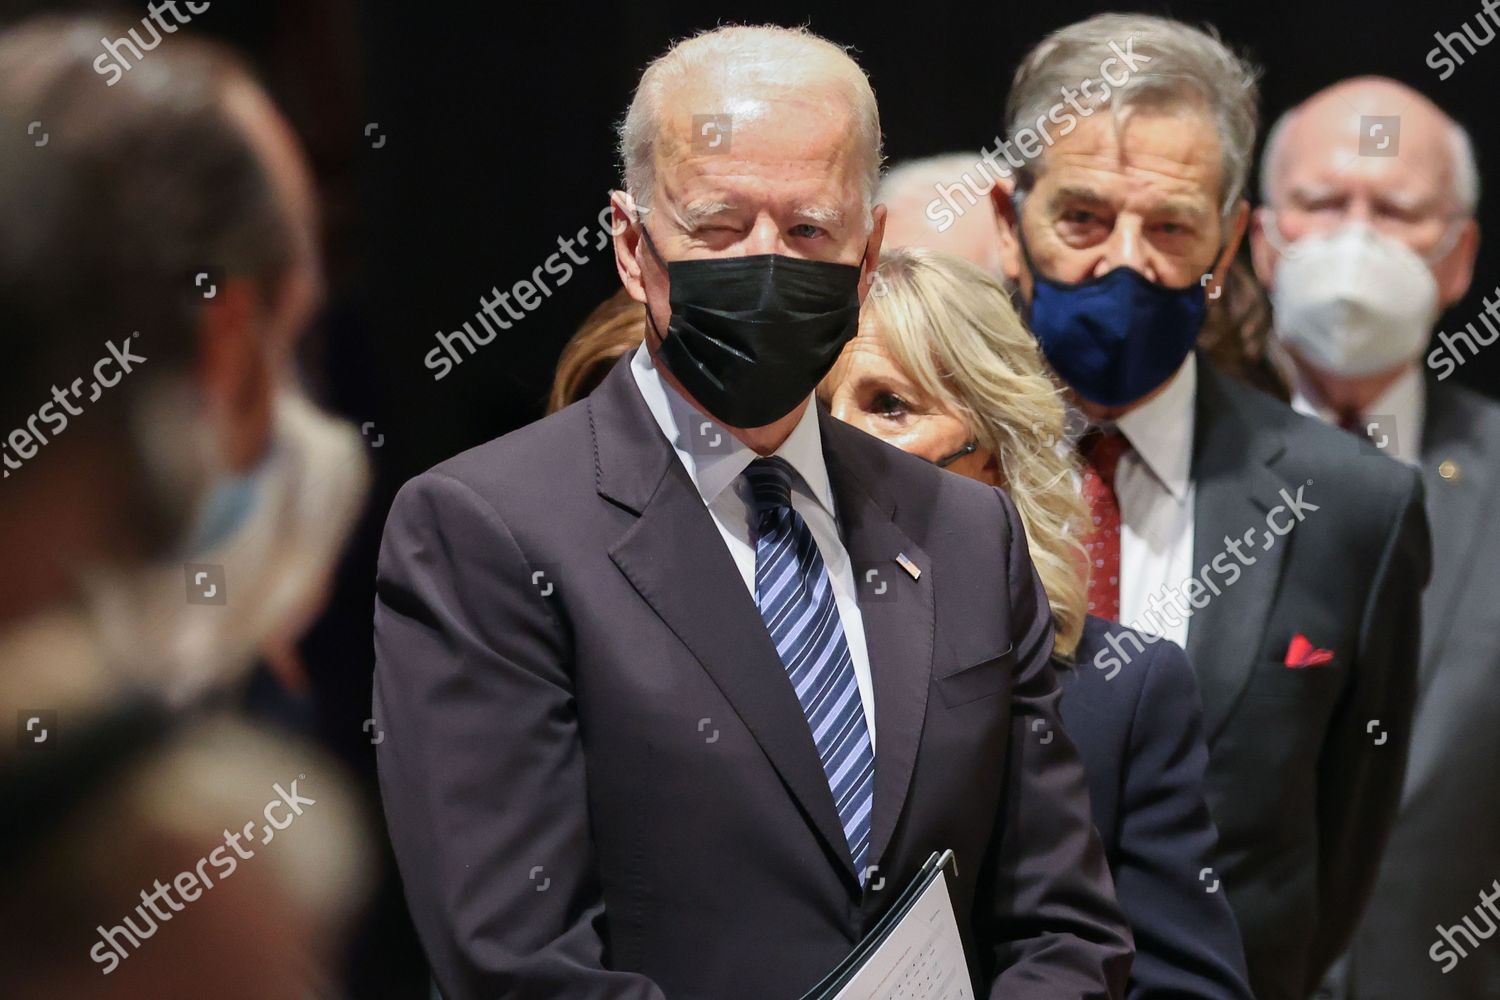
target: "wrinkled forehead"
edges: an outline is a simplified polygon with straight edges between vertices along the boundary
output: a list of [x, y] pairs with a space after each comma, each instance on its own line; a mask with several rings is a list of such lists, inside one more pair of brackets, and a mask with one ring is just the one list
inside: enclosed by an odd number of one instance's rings
[[1394, 95], [1378, 99], [1350, 99], [1334, 96], [1309, 104], [1289, 121], [1272, 164], [1271, 190], [1276, 198], [1291, 194], [1347, 193], [1359, 190], [1437, 200], [1453, 189], [1456, 168], [1451, 126], [1439, 112], [1408, 96], [1401, 100]]
[[702, 196], [716, 191], [742, 199], [768, 201], [813, 199], [845, 205], [863, 202], [860, 173], [862, 149], [851, 101], [834, 83], [789, 86], [745, 83], [733, 79], [706, 82], [700, 77], [665, 88], [660, 100], [659, 139], [654, 150], [657, 179], [668, 199], [676, 200]]
[[1059, 137], [1038, 160], [1038, 186], [1045, 180], [1052, 189], [1064, 188], [1080, 196], [1113, 203], [1128, 199], [1134, 194], [1149, 192], [1160, 197], [1189, 198], [1208, 206], [1217, 205], [1223, 193], [1224, 171], [1221, 142], [1214, 121], [1206, 110], [1189, 105], [1171, 108], [1124, 108], [1115, 113], [1111, 107], [1080, 123], [1070, 134]]

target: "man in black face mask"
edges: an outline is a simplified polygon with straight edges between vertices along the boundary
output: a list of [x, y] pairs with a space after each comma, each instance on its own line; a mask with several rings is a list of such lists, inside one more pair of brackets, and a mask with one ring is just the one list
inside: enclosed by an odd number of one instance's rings
[[[1185, 645], [1200, 678], [1209, 748], [1208, 799], [1221, 835], [1221, 877], [1244, 937], [1254, 993], [1263, 1000], [1304, 998], [1346, 943], [1373, 881], [1400, 791], [1419, 644], [1419, 598], [1429, 572], [1429, 545], [1419, 477], [1350, 437], [1301, 417], [1280, 402], [1225, 379], [1193, 350], [1247, 224], [1244, 188], [1256, 130], [1256, 71], [1211, 34], [1167, 19], [1138, 15], [1101, 15], [1057, 31], [1022, 61], [1008, 100], [1009, 142], [994, 191], [1006, 274], [1018, 287], [1028, 324], [1083, 417], [1084, 491], [1092, 507], [1090, 611]], [[1105, 650], [1093, 665], [1110, 671], [1139, 650]]]
[[583, 403], [443, 464], [405, 487], [386, 526], [376, 620], [378, 752], [390, 829], [416, 922], [444, 996], [798, 997], [815, 985], [871, 928], [934, 851], [953, 848], [959, 861], [950, 888], [975, 994], [1015, 1000], [1120, 996], [1132, 952], [1088, 811], [1083, 773], [1058, 719], [1050, 618], [1013, 505], [1001, 491], [942, 471], [833, 420], [810, 396], [850, 336], [880, 248], [884, 209], [871, 204], [879, 161], [879, 117], [865, 75], [838, 47], [803, 30], [725, 27], [679, 44], [647, 69], [621, 131], [626, 190], [613, 193], [617, 265], [628, 292], [649, 309], [648, 337]]

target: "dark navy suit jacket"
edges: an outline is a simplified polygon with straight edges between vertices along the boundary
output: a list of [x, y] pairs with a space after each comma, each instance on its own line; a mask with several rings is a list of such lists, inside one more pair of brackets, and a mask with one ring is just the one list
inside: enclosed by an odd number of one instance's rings
[[1203, 782], [1208, 760], [1203, 731], [1201, 700], [1194, 672], [1181, 648], [1166, 640], [1150, 641], [1123, 625], [1088, 616], [1074, 665], [1061, 668], [1062, 719], [1084, 762], [1094, 821], [1102, 837], [1119, 901], [1134, 934], [1137, 954], [1130, 973], [1129, 1000], [1188, 998], [1199, 1000], [1252, 1000], [1241, 936], [1214, 866], [1217, 835], [1206, 802]]

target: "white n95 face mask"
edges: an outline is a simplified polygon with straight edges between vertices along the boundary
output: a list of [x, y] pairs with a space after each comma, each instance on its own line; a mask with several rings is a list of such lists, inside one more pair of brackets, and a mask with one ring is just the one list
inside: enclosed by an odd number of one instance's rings
[[1308, 236], [1291, 245], [1278, 267], [1272, 299], [1276, 332], [1280, 340], [1314, 365], [1338, 376], [1359, 377], [1395, 369], [1421, 354], [1438, 316], [1438, 285], [1425, 260], [1410, 248], [1362, 223], [1351, 223], [1328, 235]]

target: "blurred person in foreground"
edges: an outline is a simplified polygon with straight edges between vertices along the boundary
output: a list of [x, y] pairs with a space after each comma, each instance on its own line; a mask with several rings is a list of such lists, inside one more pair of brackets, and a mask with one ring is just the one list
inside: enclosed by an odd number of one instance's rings
[[[941, 471], [834, 420], [812, 402], [814, 388], [852, 336], [879, 252], [883, 211], [874, 201], [880, 156], [879, 114], [865, 73], [841, 48], [803, 29], [727, 26], [678, 43], [646, 69], [621, 128], [624, 190], [612, 192], [617, 269], [632, 298], [645, 304], [651, 334], [586, 400], [448, 461], [405, 485], [389, 516], [380, 562], [375, 713], [388, 736], [377, 749], [386, 814], [416, 925], [446, 1000], [500, 996], [798, 997], [842, 961], [934, 850], [952, 848], [960, 861], [950, 888], [977, 995], [1018, 1000], [1120, 996], [1132, 952], [1089, 812], [1083, 770], [1057, 716], [1051, 620], [1014, 507], [1003, 492]], [[702, 138], [702, 108], [733, 108], [730, 147]]]
[[1421, 471], [1434, 541], [1433, 579], [1423, 598], [1424, 639], [1410, 754], [1401, 808], [1371, 900], [1345, 962], [1328, 984], [1329, 995], [1367, 1000], [1416, 997], [1431, 1000], [1500, 996], [1500, 948], [1482, 943], [1496, 932], [1495, 916], [1480, 903], [1481, 893], [1500, 894], [1500, 781], [1493, 770], [1500, 751], [1500, 626], [1500, 536], [1492, 528], [1500, 514], [1500, 405], [1452, 382], [1449, 375], [1500, 334], [1499, 293], [1485, 300], [1486, 314], [1432, 340], [1441, 311], [1460, 301], [1470, 287], [1478, 244], [1478, 175], [1472, 144], [1462, 127], [1421, 94], [1395, 81], [1367, 76], [1331, 85], [1287, 112], [1269, 133], [1261, 169], [1262, 201], [1250, 233], [1258, 271], [1274, 297], [1276, 337], [1295, 379], [1295, 408], [1375, 440], [1387, 454]]
[[19, 719], [17, 739], [0, 750], [1, 979], [9, 997], [337, 996], [331, 977], [366, 855], [363, 832], [338, 771], [313, 750], [251, 730], [213, 707], [229, 700], [259, 650], [292, 640], [317, 606], [319, 584], [363, 493], [364, 459], [352, 429], [321, 414], [294, 389], [289, 349], [317, 303], [319, 287], [312, 185], [288, 127], [236, 58], [213, 46], [178, 36], [108, 89], [93, 68], [100, 40], [127, 30], [112, 21], [39, 19], [0, 35], [0, 133], [18, 135], [42, 121], [47, 139], [0, 148], [0, 308], [8, 356], [0, 371], [0, 425], [8, 429], [0, 498], [0, 554], [7, 566], [26, 567], [0, 583], [0, 716]]
[[1085, 613], [1089, 565], [1080, 542], [1088, 512], [1078, 488], [1078, 459], [1065, 442], [1065, 404], [1045, 369], [1038, 349], [998, 280], [964, 259], [927, 249], [886, 250], [854, 338], [818, 390], [834, 416], [921, 458], [1008, 492], [1016, 506], [1058, 630], [1054, 658], [1061, 672], [1063, 722], [1079, 749], [1088, 778], [1092, 816], [1104, 842], [1117, 893], [1137, 945], [1127, 995], [1134, 1000], [1192, 996], [1201, 1000], [1251, 1000], [1238, 930], [1224, 894], [1206, 892], [1200, 873], [1215, 866], [1215, 833], [1204, 796], [1203, 778], [1207, 763], [1197, 682], [1182, 649], [1169, 641], [1138, 635], [1149, 647], [1130, 663], [1094, 664], [1112, 635], [1118, 641], [1129, 629]]
[[1209, 32], [1147, 14], [1100, 14], [1045, 37], [1019, 66], [1007, 102], [1007, 133], [1016, 148], [1038, 152], [1015, 172], [1013, 193], [998, 185], [990, 192], [1001, 228], [1005, 276], [1019, 287], [1024, 319], [1090, 428], [1078, 440], [1094, 528], [1084, 542], [1094, 564], [1089, 597], [1092, 612], [1183, 644], [1200, 679], [1209, 752], [1208, 799], [1220, 836], [1221, 877], [1245, 942], [1252, 987], [1259, 1000], [1302, 1000], [1346, 946], [1369, 894], [1400, 796], [1420, 647], [1421, 595], [1431, 565], [1421, 477], [1371, 447], [1224, 376], [1194, 348], [1249, 219], [1244, 191], [1256, 135], [1256, 71]]

